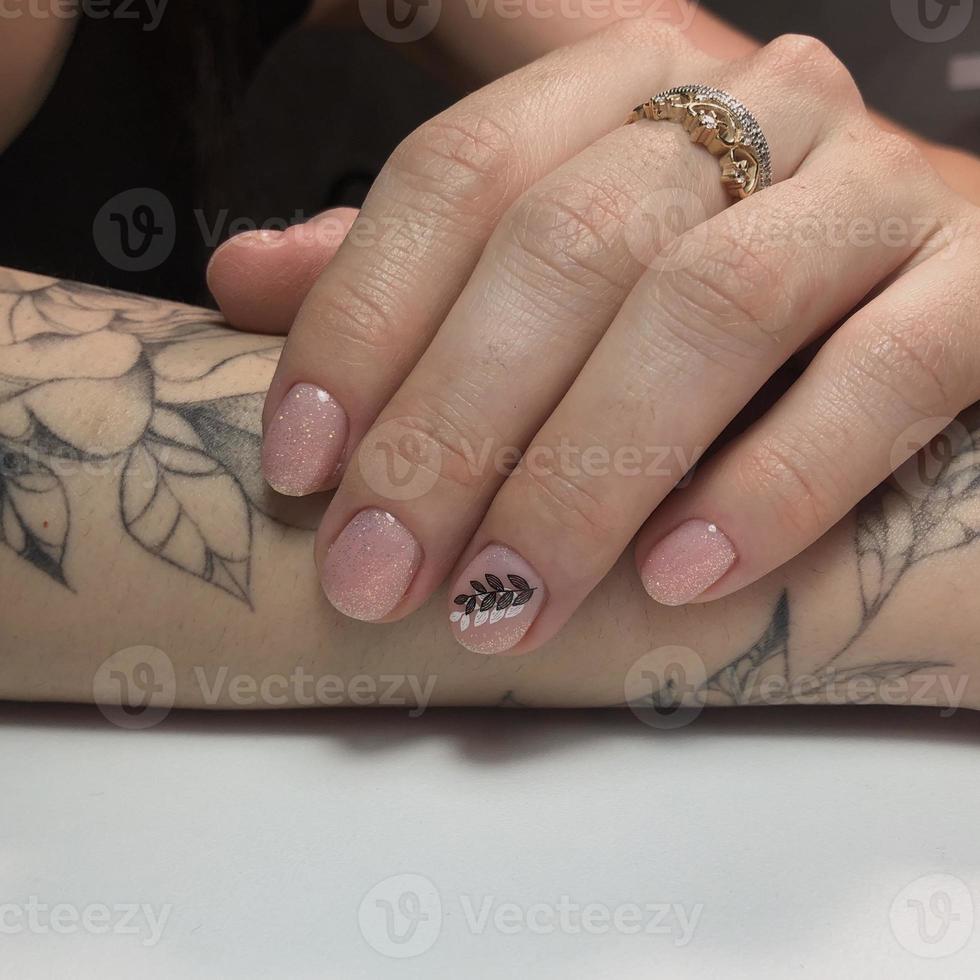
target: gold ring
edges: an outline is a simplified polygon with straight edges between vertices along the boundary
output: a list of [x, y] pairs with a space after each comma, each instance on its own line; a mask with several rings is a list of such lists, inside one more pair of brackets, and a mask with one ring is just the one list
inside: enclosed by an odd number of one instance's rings
[[769, 145], [756, 119], [743, 104], [724, 91], [699, 84], [680, 86], [666, 90], [633, 110], [626, 122], [631, 124], [641, 119], [673, 121], [682, 124], [694, 142], [704, 145], [711, 153], [720, 158], [723, 184], [734, 199], [743, 199], [772, 185], [772, 171]]

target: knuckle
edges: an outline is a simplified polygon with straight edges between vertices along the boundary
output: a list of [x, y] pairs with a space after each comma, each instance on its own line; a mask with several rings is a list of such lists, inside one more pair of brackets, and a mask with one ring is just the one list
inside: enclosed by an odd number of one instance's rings
[[532, 450], [525, 457], [520, 468], [524, 483], [520, 491], [521, 498], [548, 524], [605, 548], [618, 530], [615, 513], [589, 485], [593, 482], [584, 473], [574, 473], [562, 466], [559, 454], [549, 452], [537, 453]]
[[890, 172], [899, 176], [904, 185], [919, 188], [927, 181], [937, 187], [943, 186], [935, 169], [929, 161], [920, 145], [906, 135], [878, 129], [871, 139], [870, 146], [866, 147], [866, 154], [880, 161], [887, 161]]
[[796, 87], [805, 88], [812, 93], [832, 98], [836, 101], [843, 99], [862, 101], [857, 86], [849, 70], [831, 49], [821, 40], [813, 36], [797, 34], [785, 34], [776, 38], [764, 47], [760, 53], [766, 72], [785, 78]]
[[622, 204], [614, 191], [599, 184], [580, 180], [531, 190], [522, 196], [511, 208], [501, 231], [505, 243], [510, 243], [524, 256], [543, 266], [563, 280], [582, 286], [594, 286], [598, 278], [608, 282], [607, 264], [602, 257], [611, 250], [618, 230], [623, 226]]
[[330, 343], [338, 348], [340, 361], [350, 366], [376, 364], [379, 356], [390, 355], [400, 349], [404, 339], [398, 327], [399, 318], [388, 290], [372, 285], [371, 276], [363, 276], [355, 281], [337, 280], [331, 282], [329, 288], [318, 290], [315, 303], [316, 319], [329, 330]]
[[737, 479], [740, 491], [752, 497], [772, 502], [774, 516], [802, 540], [813, 540], [836, 521], [829, 504], [833, 493], [821, 485], [802, 449], [773, 438], [768, 438], [753, 445], [744, 456], [738, 469]]
[[486, 215], [497, 214], [509, 196], [510, 189], [521, 174], [521, 161], [509, 127], [473, 107], [465, 110], [460, 108], [425, 124], [406, 137], [393, 153], [388, 165], [397, 180], [406, 185], [414, 198], [421, 194], [424, 207], [443, 212]]
[[607, 29], [611, 37], [617, 44], [646, 49], [653, 48], [660, 54], [669, 58], [683, 57], [696, 50], [680, 27], [670, 23], [664, 16], [661, 4], [655, 3], [646, 8], [640, 16], [626, 17], [621, 19]]
[[696, 260], [661, 277], [654, 285], [658, 294], [658, 304], [666, 315], [663, 324], [674, 336], [715, 361], [732, 364], [755, 357], [777, 340], [772, 331], [773, 311], [781, 308], [782, 284], [779, 266], [772, 257], [748, 239], [742, 240], [737, 236], [720, 233]]
[[485, 484], [489, 475], [480, 460], [493, 460], [493, 453], [484, 451], [485, 445], [496, 446], [495, 436], [472, 423], [468, 413], [433, 395], [413, 397], [411, 404], [400, 409], [394, 421], [386, 424], [397, 437], [392, 440], [393, 451], [401, 455], [411, 464], [413, 453], [423, 456], [440, 481], [470, 493], [477, 491]]
[[932, 324], [924, 326], [911, 317], [891, 321], [887, 327], [870, 331], [859, 350], [858, 358], [859, 370], [879, 386], [886, 389], [912, 412], [928, 417], [939, 415], [958, 405], [954, 390], [961, 387], [957, 380], [956, 357], [951, 354], [951, 339]]

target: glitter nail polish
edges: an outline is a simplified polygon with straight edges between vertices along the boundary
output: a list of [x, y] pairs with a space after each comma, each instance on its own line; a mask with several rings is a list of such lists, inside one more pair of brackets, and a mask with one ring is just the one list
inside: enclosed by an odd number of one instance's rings
[[412, 533], [390, 513], [379, 509], [367, 509], [359, 513], [350, 521], [331, 546], [322, 564], [321, 580], [324, 593], [335, 608], [346, 616], [363, 621], [376, 621], [390, 613], [402, 599], [421, 562], [422, 550]]
[[677, 606], [692, 601], [717, 582], [733, 565], [737, 557], [732, 541], [714, 524], [699, 520], [688, 520], [665, 537], [652, 549], [642, 567], [641, 574], [643, 585], [652, 598], [665, 605]]
[[495, 544], [487, 547], [472, 561], [455, 583], [450, 600], [450, 621], [457, 640], [465, 647], [473, 652], [485, 654], [500, 654], [515, 646], [525, 635], [545, 602], [547, 594], [540, 577], [530, 564], [517, 553], [506, 546]]
[[309, 383], [301, 383], [293, 386], [283, 399], [265, 432], [262, 453], [262, 469], [266, 480], [273, 489], [285, 495], [300, 496], [327, 489], [339, 466], [348, 436], [348, 418], [340, 404], [323, 389]]

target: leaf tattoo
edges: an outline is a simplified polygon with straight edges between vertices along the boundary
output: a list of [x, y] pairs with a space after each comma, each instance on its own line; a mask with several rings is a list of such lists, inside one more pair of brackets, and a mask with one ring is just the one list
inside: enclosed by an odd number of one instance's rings
[[[0, 444], [0, 543], [62, 586], [71, 587], [65, 565], [72, 541], [68, 488], [73, 466], [108, 461], [117, 477], [118, 515], [123, 532], [147, 552], [250, 606], [253, 526], [256, 512], [285, 523], [262, 480], [259, 466], [261, 405], [282, 344], [274, 338], [236, 334], [223, 326], [217, 314], [75, 283], [9, 273], [0, 277], [0, 406], [4, 422]], [[77, 407], [91, 401], [113, 425], [102, 424]]]
[[467, 630], [472, 623], [473, 627], [496, 623], [505, 618], [512, 618], [520, 614], [537, 589], [529, 584], [526, 579], [518, 575], [507, 574], [511, 587], [507, 587], [501, 578], [489, 572], [484, 575], [485, 584], [477, 579], [469, 581], [474, 593], [461, 593], [454, 598], [454, 604], [463, 608], [451, 613], [450, 621], [458, 624], [461, 631]]
[[61, 585], [67, 585], [63, 564], [69, 524], [69, 510], [65, 490], [61, 479], [47, 464], [0, 441], [0, 542], [11, 548], [19, 556]]
[[240, 486], [221, 464], [203, 451], [203, 445], [192, 427], [180, 414], [158, 406], [146, 436], [130, 453], [120, 487], [120, 506], [124, 526], [129, 535], [151, 553], [250, 604], [251, 510]]
[[737, 704], [751, 704], [758, 695], [761, 680], [777, 672], [784, 681], [789, 679], [789, 599], [787, 590], [782, 591], [767, 627], [757, 642], [747, 651], [710, 677], [703, 686], [704, 693], [708, 695], [705, 703], [710, 703], [712, 694], [720, 696], [722, 703]]

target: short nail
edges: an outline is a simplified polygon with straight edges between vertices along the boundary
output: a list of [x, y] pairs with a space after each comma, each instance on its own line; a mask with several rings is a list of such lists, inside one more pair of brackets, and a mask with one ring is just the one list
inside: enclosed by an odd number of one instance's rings
[[346, 616], [363, 621], [374, 621], [382, 618], [394, 609], [405, 595], [422, 559], [422, 549], [410, 531], [391, 514], [379, 509], [368, 509], [359, 513], [351, 520], [331, 546], [322, 565], [321, 580], [325, 594], [334, 607]]
[[688, 520], [665, 537], [652, 549], [642, 567], [641, 576], [645, 588], [652, 598], [666, 605], [676, 606], [692, 601], [713, 585], [731, 568], [737, 557], [732, 541], [714, 524], [699, 520]]
[[457, 580], [452, 591], [450, 618], [458, 642], [475, 653], [496, 654], [514, 647], [526, 634], [544, 603], [547, 593], [537, 573], [519, 554], [504, 545], [491, 545], [483, 550]]
[[280, 493], [291, 496], [302, 496], [325, 488], [335, 474], [341, 460], [348, 434], [347, 416], [340, 404], [324, 390], [312, 384], [302, 383], [293, 386], [281, 402], [266, 430], [263, 442], [262, 461], [263, 472], [268, 483]]

